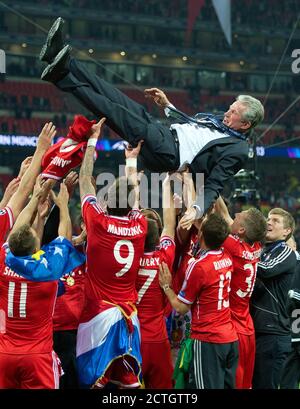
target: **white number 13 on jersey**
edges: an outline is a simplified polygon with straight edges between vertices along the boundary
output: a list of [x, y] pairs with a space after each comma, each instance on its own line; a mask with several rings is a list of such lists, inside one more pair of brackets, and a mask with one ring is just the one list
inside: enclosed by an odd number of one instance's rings
[[[219, 288], [218, 293], [218, 308], [216, 309], [220, 310], [223, 308], [228, 308], [229, 306], [229, 299], [230, 285], [231, 275], [231, 271], [229, 271], [224, 275], [225, 274], [220, 274]], [[227, 295], [226, 293], [224, 297], [223, 291], [226, 286], [227, 286]]]
[[[133, 262], [134, 256], [134, 248], [132, 242], [128, 240], [120, 240], [118, 241], [117, 241], [114, 247], [113, 253], [116, 260], [119, 264], [125, 264], [123, 268], [119, 271], [116, 274], [117, 277], [120, 277], [124, 275], [131, 267]], [[128, 251], [128, 253], [127, 257], [123, 257], [120, 252], [120, 250], [122, 246], [126, 246]]]

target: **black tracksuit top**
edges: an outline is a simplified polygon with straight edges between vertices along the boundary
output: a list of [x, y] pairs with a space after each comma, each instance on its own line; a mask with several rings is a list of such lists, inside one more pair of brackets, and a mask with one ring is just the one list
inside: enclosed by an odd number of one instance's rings
[[295, 252], [286, 244], [284, 240], [266, 244], [261, 256], [261, 260], [258, 264], [256, 284], [251, 299], [251, 313], [253, 320], [256, 333], [261, 333], [283, 335], [290, 335], [290, 316], [287, 308], [288, 292], [292, 287], [297, 261]]

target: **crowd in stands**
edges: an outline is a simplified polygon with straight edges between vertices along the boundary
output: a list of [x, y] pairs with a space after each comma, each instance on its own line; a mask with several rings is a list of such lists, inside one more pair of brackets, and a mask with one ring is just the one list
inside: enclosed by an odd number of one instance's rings
[[[284, 28], [289, 29], [295, 21], [295, 0], [290, 0], [275, 3], [273, 0], [264, 0], [257, 3], [251, 0], [245, 0], [242, 7], [236, 2], [232, 2], [232, 20], [234, 24], [259, 28], [264, 28], [267, 26], [273, 29], [280, 29]], [[149, 16], [157, 16], [167, 18], [176, 18], [185, 19], [187, 16], [187, 6], [188, 2], [185, 0], [173, 0], [171, 4], [168, 0], [149, 0], [144, 3], [138, 0], [129, 0], [125, 2], [122, 0], [102, 0], [101, 5], [103, 10]], [[41, 4], [48, 4], [55, 5], [88, 9], [98, 9], [99, 5], [98, 0], [65, 0], [61, 1], [57, 0], [52, 1], [42, 0]], [[206, 0], [201, 12], [201, 19], [204, 21], [213, 21], [217, 23], [217, 18], [211, 0]], [[23, 1], [19, 0], [20, 4]]]

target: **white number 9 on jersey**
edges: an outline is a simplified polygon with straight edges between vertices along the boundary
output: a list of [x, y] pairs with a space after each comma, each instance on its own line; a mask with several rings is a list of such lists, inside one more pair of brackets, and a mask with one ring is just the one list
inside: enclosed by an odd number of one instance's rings
[[[118, 241], [117, 241], [114, 247], [113, 253], [116, 260], [119, 264], [125, 264], [123, 268], [119, 271], [116, 274], [117, 277], [120, 277], [124, 275], [131, 267], [133, 262], [134, 256], [134, 248], [132, 242], [128, 240], [120, 240]], [[127, 246], [128, 253], [127, 257], [123, 257], [120, 252], [120, 248], [123, 246]]]

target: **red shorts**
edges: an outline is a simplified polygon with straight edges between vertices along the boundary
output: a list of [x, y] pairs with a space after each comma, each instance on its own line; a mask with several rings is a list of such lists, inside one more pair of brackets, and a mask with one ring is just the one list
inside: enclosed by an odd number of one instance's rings
[[0, 389], [59, 389], [59, 377], [61, 374], [60, 362], [54, 350], [52, 353], [30, 354], [23, 355], [19, 354], [12, 354], [0, 353]]
[[159, 343], [141, 342], [142, 365], [143, 381], [144, 379], [145, 388], [154, 389], [172, 389], [173, 387], [172, 374], [173, 376], [173, 367], [171, 353], [170, 341], [166, 340]]
[[239, 356], [238, 365], [236, 373], [236, 389], [252, 389], [252, 380], [254, 368], [255, 358], [255, 334], [250, 335], [246, 335], [238, 333], [239, 343], [238, 342], [239, 352]]

